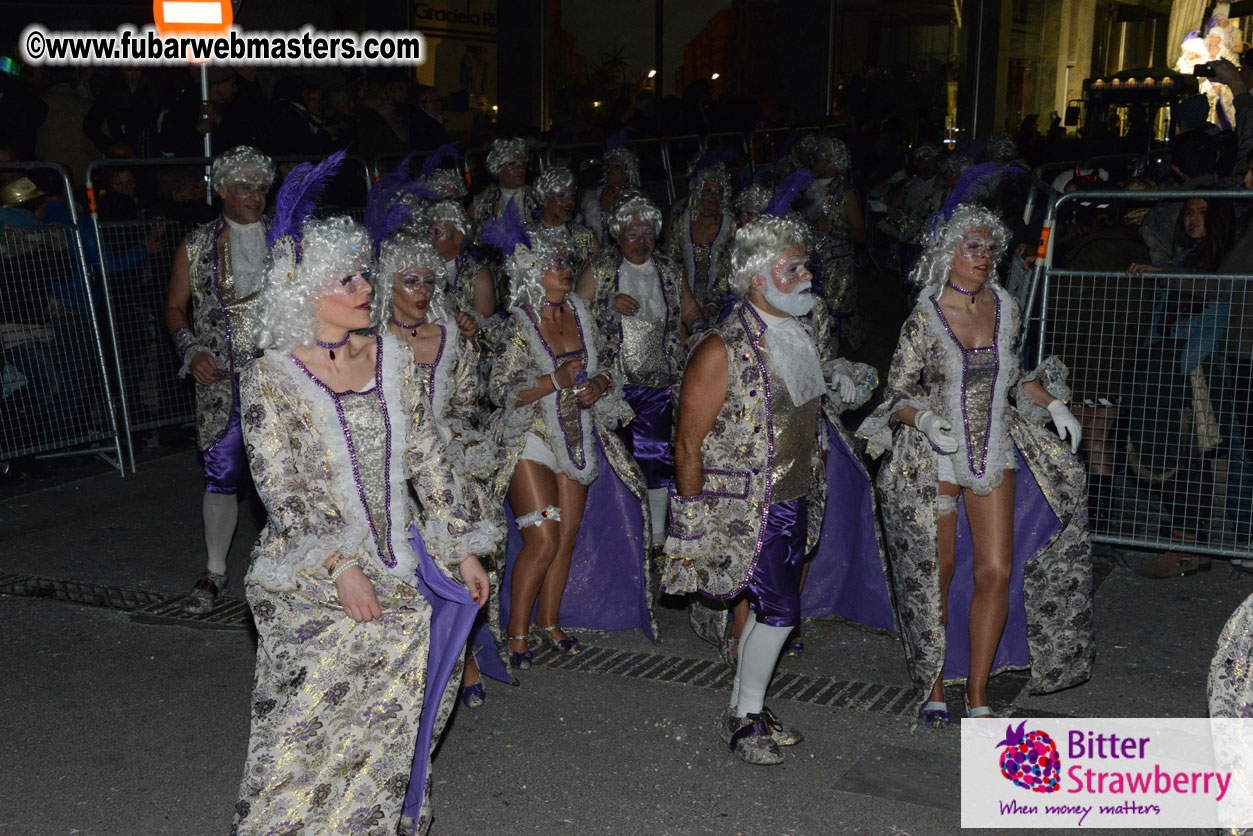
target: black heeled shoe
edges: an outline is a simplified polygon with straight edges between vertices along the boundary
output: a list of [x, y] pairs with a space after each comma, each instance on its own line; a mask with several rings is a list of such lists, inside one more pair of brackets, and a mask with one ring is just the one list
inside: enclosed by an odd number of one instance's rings
[[553, 650], [568, 655], [576, 655], [582, 652], [582, 648], [577, 638], [571, 637], [559, 640], [554, 638], [550, 633], [561, 629], [559, 625], [555, 624], [547, 627], [540, 627], [542, 641]]
[[[529, 649], [521, 652], [510, 651], [510, 667], [519, 670], [528, 670], [532, 669], [533, 654]], [[516, 636], [510, 635], [506, 637], [509, 641], [529, 641], [529, 636], [526, 634]]]

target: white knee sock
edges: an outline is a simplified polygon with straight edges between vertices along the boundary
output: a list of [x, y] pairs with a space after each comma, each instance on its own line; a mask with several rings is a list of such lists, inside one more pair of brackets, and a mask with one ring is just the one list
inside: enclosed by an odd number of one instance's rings
[[[780, 654], [793, 627], [778, 627], [756, 623], [746, 641], [742, 640], [740, 645], [738, 670], [739, 686], [735, 708], [736, 714], [741, 717], [761, 711], [769, 683]], [[755, 621], [754, 617], [750, 617], [750, 621]]]
[[747, 620], [743, 628], [737, 644], [738, 649], [737, 653], [738, 657], [736, 672], [733, 682], [730, 705], [733, 710], [738, 705], [743, 669], [743, 649], [747, 639], [757, 622], [754, 614], [750, 612]]
[[666, 522], [668, 506], [668, 493], [666, 488], [648, 489], [648, 498], [651, 517], [652, 541], [654, 545], [660, 545], [664, 543], [666, 535]]
[[203, 511], [206, 549], [208, 557], [206, 567], [208, 571], [225, 575], [227, 556], [236, 526], [238, 514], [238, 500], [235, 495], [206, 492], [203, 501]]

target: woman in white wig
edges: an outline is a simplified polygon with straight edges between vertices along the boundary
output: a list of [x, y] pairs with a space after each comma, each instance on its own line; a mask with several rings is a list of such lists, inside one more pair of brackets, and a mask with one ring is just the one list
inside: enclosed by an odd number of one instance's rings
[[473, 198], [470, 213], [471, 219], [478, 229], [488, 219], [502, 217], [511, 202], [516, 203], [520, 217], [529, 221], [539, 210], [538, 204], [527, 188], [525, 183], [528, 154], [525, 141], [516, 137], [509, 139], [497, 139], [492, 142], [486, 160], [486, 167], [497, 182], [485, 189]]
[[512, 286], [511, 315], [502, 333], [500, 352], [494, 362], [488, 390], [497, 407], [496, 439], [501, 446], [496, 491], [507, 498], [512, 519], [501, 599], [501, 620], [506, 623], [511, 666], [522, 669], [531, 667], [530, 632], [533, 605], [540, 639], [561, 653], [579, 653], [579, 644], [562, 626], [606, 630], [641, 628], [654, 638], [644, 533], [648, 531], [646, 489], [641, 472], [612, 430], [634, 417], [623, 398], [616, 374], [603, 362], [596, 323], [583, 299], [572, 292], [572, 272], [564, 254], [546, 238], [528, 238], [521, 230], [499, 231], [489, 224], [488, 237], [511, 257], [505, 262]]
[[707, 153], [695, 164], [689, 180], [690, 193], [686, 204], [673, 217], [667, 232], [666, 249], [670, 257], [683, 268], [690, 289], [708, 320], [715, 321], [717, 312], [723, 307], [724, 298], [731, 294], [727, 283], [728, 277], [718, 269], [732, 245], [736, 228], [735, 218], [730, 212], [732, 196], [730, 178], [724, 163], [711, 161], [716, 149]]
[[[344, 216], [306, 223], [320, 190], [344, 156], [341, 152], [316, 167], [306, 163], [293, 169], [278, 194], [271, 236], [272, 255], [257, 332], [264, 355], [242, 374], [242, 432], [253, 479], [269, 517], [252, 553], [246, 591], [259, 636], [248, 753], [232, 832], [247, 836], [287, 832], [299, 820], [308, 833], [415, 832], [430, 823], [427, 802], [429, 751], [452, 706], [456, 687], [446, 689], [478, 607], [487, 599], [489, 581], [474, 555], [491, 552], [496, 539], [489, 527], [467, 523], [458, 486], [427, 403], [422, 402], [412, 355], [396, 338], [362, 333], [370, 324], [369, 239], [362, 228]], [[418, 535], [407, 483], [410, 479], [427, 521]]]
[[[426, 404], [444, 439], [444, 450], [461, 478], [470, 518], [497, 524], [501, 505], [489, 497], [488, 482], [495, 467], [494, 451], [480, 432], [484, 423], [479, 396], [479, 350], [475, 341], [477, 325], [467, 313], [452, 314], [447, 306], [445, 262], [431, 244], [402, 232], [382, 242], [377, 265], [377, 279], [373, 310], [375, 328], [401, 339], [411, 350], [418, 371], [414, 380], [420, 399]], [[511, 681], [497, 652], [483, 613], [479, 619], [467, 654], [460, 699], [471, 709], [480, 706], [486, 697], [480, 680], [478, 659], [492, 677], [505, 682]]]
[[[627, 147], [620, 145], [606, 151], [602, 161], [603, 173], [602, 180], [597, 186], [585, 190], [580, 200], [579, 221], [592, 230], [602, 244], [608, 246], [608, 219], [609, 209], [622, 191], [628, 188], [638, 188], [640, 179], [638, 156]], [[612, 143], [612, 137], [607, 146]]]
[[[964, 681], [968, 717], [994, 716], [986, 695], [989, 675], [1005, 670], [1031, 668], [1030, 691], [1047, 692], [1078, 684], [1089, 678], [1093, 661], [1092, 585], [1084, 467], [1075, 456], [1081, 427], [1066, 407], [1065, 367], [1052, 356], [1033, 372], [1020, 376], [1016, 348], [1020, 325], [1019, 307], [998, 282], [997, 265], [1009, 242], [1005, 224], [982, 207], [963, 203], [937, 225], [910, 279], [923, 288], [920, 301], [904, 324], [892, 362], [882, 404], [858, 429], [872, 458], [888, 450], [891, 459], [878, 471], [877, 484], [907, 658], [919, 701], [919, 722], [942, 727], [950, 720], [942, 685]], [[1042, 426], [1050, 418], [1068, 445]]]

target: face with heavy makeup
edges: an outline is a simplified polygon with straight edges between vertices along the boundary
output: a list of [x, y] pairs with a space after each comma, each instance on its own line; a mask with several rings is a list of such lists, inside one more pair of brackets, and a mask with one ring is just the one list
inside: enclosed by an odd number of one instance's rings
[[612, 160], [606, 164], [605, 171], [605, 181], [607, 186], [612, 189], [620, 189], [625, 187], [628, 183], [629, 178], [627, 168], [625, 164], [619, 160]]
[[766, 301], [776, 309], [795, 317], [804, 316], [813, 308], [814, 300], [811, 292], [812, 282], [812, 275], [805, 265], [805, 254], [801, 245], [797, 244], [789, 247], [779, 254], [771, 266], [769, 281], [763, 278], [761, 290]]
[[709, 179], [702, 184], [699, 194], [699, 210], [702, 215], [715, 215], [721, 213], [725, 192], [723, 184], [715, 180]]
[[445, 261], [449, 261], [460, 255], [466, 236], [449, 221], [436, 221], [432, 220], [428, 227], [432, 244]]
[[371, 322], [370, 298], [373, 288], [359, 271], [350, 275], [337, 278], [328, 282], [324, 293], [315, 303], [318, 324], [317, 333], [319, 339], [330, 337], [337, 339], [345, 332], [368, 328]]
[[987, 280], [996, 260], [996, 242], [992, 230], [986, 227], [974, 227], [964, 231], [962, 236], [955, 246], [955, 253], [950, 275], [950, 281], [960, 287], [970, 291], [978, 291]]
[[562, 253], [549, 257], [541, 267], [543, 271], [541, 284], [546, 293], [550, 298], [564, 295], [572, 289], [572, 270], [566, 255]]
[[516, 157], [512, 157], [501, 163], [498, 178], [499, 184], [502, 189], [518, 189], [524, 185], [526, 169], [524, 160]]
[[573, 188], [564, 187], [546, 195], [542, 207], [543, 221], [550, 226], [557, 226], [569, 222], [573, 216], [575, 198]]
[[620, 230], [618, 241], [624, 257], [633, 264], [641, 265], [647, 262], [654, 252], [656, 245], [656, 233], [653, 223], [645, 219], [636, 217], [627, 221]]
[[225, 186], [217, 191], [223, 201], [225, 214], [231, 220], [239, 224], [251, 224], [260, 220], [264, 211], [268, 189], [257, 181], [240, 181]]
[[436, 280], [433, 271], [424, 267], [407, 267], [393, 277], [393, 315], [400, 321], [410, 323], [420, 322], [426, 318], [430, 304], [436, 289]]

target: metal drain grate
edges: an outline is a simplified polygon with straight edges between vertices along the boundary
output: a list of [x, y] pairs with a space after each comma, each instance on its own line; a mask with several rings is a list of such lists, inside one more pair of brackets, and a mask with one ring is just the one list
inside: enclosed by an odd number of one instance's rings
[[[536, 653], [534, 663], [547, 668], [612, 675], [722, 690], [730, 687], [733, 673], [721, 660], [683, 658], [651, 653], [585, 646], [584, 653], [573, 656], [559, 654], [547, 649]], [[897, 716], [911, 716], [914, 709], [909, 688], [861, 681], [783, 672], [775, 677], [768, 693], [768, 697], [833, 707], [885, 713]]]
[[217, 629], [245, 630], [251, 628], [252, 620], [246, 603], [243, 599], [220, 598], [212, 611], [204, 614], [190, 614], [183, 610], [184, 595], [169, 596], [155, 592], [101, 584], [43, 578], [7, 573], [0, 575], [0, 595], [41, 598], [83, 605], [100, 607], [127, 613], [137, 622]]

